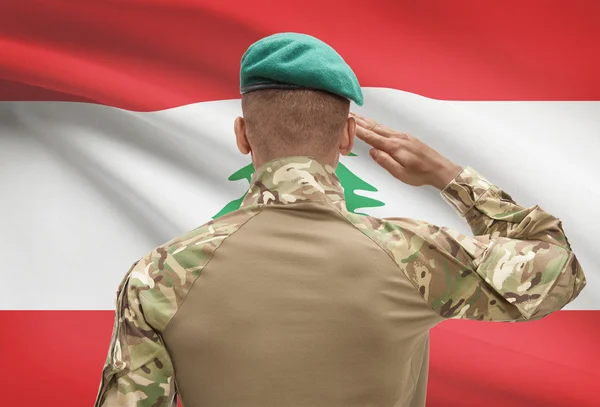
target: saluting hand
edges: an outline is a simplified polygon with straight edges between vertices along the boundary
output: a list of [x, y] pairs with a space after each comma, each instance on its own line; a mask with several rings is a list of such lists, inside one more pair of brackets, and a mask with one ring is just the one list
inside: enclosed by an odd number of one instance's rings
[[430, 185], [441, 190], [462, 171], [462, 167], [454, 163], [418, 139], [408, 134], [395, 131], [379, 124], [372, 120], [350, 113], [356, 122], [356, 136], [373, 147], [370, 151], [371, 157], [394, 177], [409, 185], [415, 186]]

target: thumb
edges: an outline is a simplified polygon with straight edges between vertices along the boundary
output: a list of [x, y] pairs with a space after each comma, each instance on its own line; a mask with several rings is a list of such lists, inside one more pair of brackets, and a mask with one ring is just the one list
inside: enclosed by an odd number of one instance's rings
[[369, 153], [374, 160], [382, 167], [386, 170], [393, 176], [399, 179], [401, 179], [405, 171], [404, 167], [402, 165], [386, 152], [375, 148], [372, 148]]

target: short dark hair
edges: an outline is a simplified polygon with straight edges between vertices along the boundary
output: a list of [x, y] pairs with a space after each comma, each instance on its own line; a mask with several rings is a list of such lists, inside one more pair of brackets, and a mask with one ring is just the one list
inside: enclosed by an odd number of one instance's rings
[[242, 94], [242, 108], [245, 121], [248, 140], [252, 148], [258, 152], [266, 159], [272, 159], [284, 156], [297, 155], [306, 155], [317, 157], [330, 150], [336, 148], [348, 117], [350, 106], [350, 101], [337, 95], [324, 91], [304, 89], [285, 90], [279, 89], [265, 89]]

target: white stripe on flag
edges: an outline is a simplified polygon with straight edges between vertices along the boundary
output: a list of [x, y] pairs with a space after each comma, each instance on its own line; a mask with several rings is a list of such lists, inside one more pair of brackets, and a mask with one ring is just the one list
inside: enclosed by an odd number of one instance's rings
[[[0, 102], [0, 187], [3, 191], [0, 208], [3, 214], [0, 237], [4, 270], [10, 270], [11, 286], [0, 298], [0, 309], [112, 309], [115, 289], [131, 263], [155, 247], [181, 233], [205, 223], [227, 203], [242, 196], [248, 185], [245, 180], [230, 182], [226, 178], [251, 161], [237, 152], [232, 131], [232, 120], [240, 114], [239, 99], [194, 104], [156, 112], [137, 113], [99, 105], [58, 102]], [[600, 194], [596, 188], [600, 165], [596, 155], [600, 148], [600, 102], [469, 102], [439, 101], [391, 89], [367, 88], [365, 108], [355, 110], [393, 128], [412, 133], [460, 164], [471, 165], [526, 206], [537, 204], [563, 220], [565, 229], [586, 273], [588, 287], [568, 309], [600, 310], [600, 278], [594, 238], [600, 227]], [[343, 157], [342, 162], [357, 175], [380, 191], [359, 193], [384, 202], [385, 206], [363, 210], [375, 216], [411, 217], [468, 231], [466, 224], [458, 218], [433, 189], [408, 187], [393, 179], [369, 159], [367, 146], [358, 141], [354, 151], [358, 157]]]

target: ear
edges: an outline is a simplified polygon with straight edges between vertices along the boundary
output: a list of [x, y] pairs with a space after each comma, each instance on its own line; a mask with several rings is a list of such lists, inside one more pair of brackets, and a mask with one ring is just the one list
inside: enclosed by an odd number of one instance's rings
[[346, 156], [350, 154], [353, 148], [356, 130], [356, 123], [354, 117], [348, 117], [344, 129], [340, 138], [339, 150], [340, 154]]
[[243, 117], [237, 117], [234, 122], [234, 130], [236, 138], [236, 143], [239, 150], [242, 154], [246, 155], [252, 151], [248, 142], [246, 131], [245, 121]]

